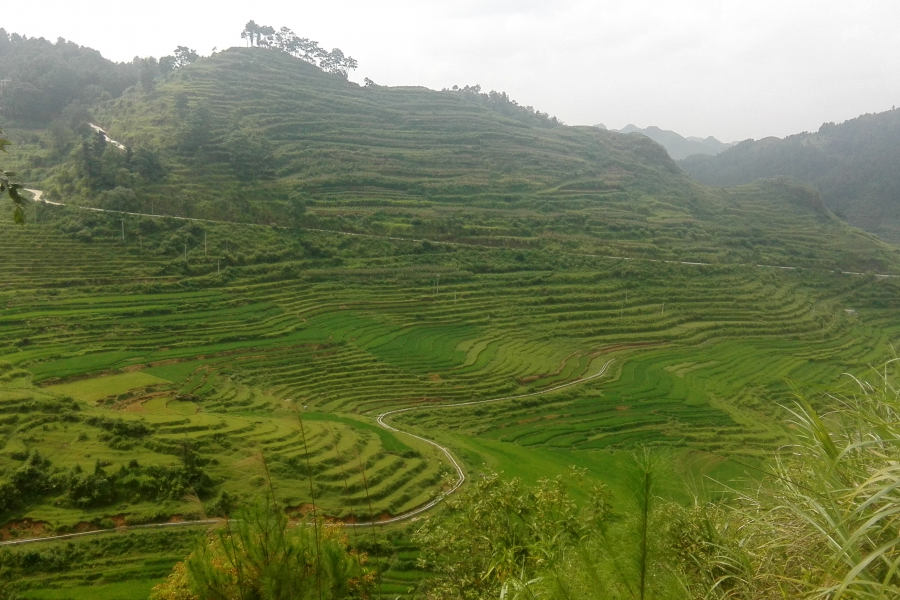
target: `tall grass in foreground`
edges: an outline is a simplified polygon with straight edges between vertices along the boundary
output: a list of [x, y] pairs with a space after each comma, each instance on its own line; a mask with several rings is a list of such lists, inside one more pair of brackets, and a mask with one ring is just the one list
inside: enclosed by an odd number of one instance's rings
[[[778, 456], [768, 475], [753, 493], [740, 494], [732, 505], [698, 503], [673, 526], [673, 539], [683, 563], [685, 580], [694, 597], [741, 599], [797, 598], [873, 600], [900, 597], [900, 395], [896, 386], [898, 361], [894, 360], [869, 373], [865, 379], [854, 378], [850, 392], [827, 394], [820, 400], [801, 396], [791, 411], [790, 425], [796, 437], [789, 453]], [[829, 408], [819, 412], [812, 404], [821, 405]]]
[[851, 389], [815, 397], [799, 395], [788, 422], [795, 440], [765, 467], [764, 476], [748, 491], [734, 491], [728, 498], [683, 506], [667, 500], [660, 489], [667, 470], [663, 456], [647, 451], [636, 452], [630, 482], [613, 511], [605, 491], [595, 488], [586, 507], [578, 507], [568, 494], [563, 477], [529, 488], [516, 479], [506, 481], [494, 474], [482, 478], [449, 504], [445, 518], [430, 517], [416, 535], [426, 562], [438, 575], [426, 584], [429, 599], [571, 600], [662, 600], [666, 599], [741, 600], [778, 600], [798, 598], [821, 600], [886, 600], [900, 598], [900, 395], [896, 386], [898, 358], [862, 379], [854, 379]]
[[635, 453], [619, 508], [614, 514], [607, 505], [603, 511], [593, 510], [594, 522], [587, 523], [579, 538], [553, 555], [545, 568], [529, 581], [513, 577], [502, 587], [501, 598], [513, 600], [554, 599], [613, 600], [621, 599], [656, 600], [681, 597], [678, 578], [669, 565], [670, 556], [665, 535], [671, 504], [663, 498], [671, 471], [667, 455], [643, 449]]

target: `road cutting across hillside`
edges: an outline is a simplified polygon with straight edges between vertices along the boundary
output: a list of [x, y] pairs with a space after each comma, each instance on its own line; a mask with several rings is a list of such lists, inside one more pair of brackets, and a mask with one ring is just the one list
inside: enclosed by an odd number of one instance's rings
[[[188, 217], [129, 212], [94, 207], [74, 206], [79, 209], [105, 213], [152, 218], [163, 218], [204, 223], [266, 227], [275, 227], [338, 235], [414, 243], [426, 242], [437, 245], [494, 249], [494, 246], [461, 242], [408, 238], [314, 228], [291, 228], [275, 225], [267, 225]], [[838, 270], [818, 269], [804, 267], [742, 263], [714, 263], [646, 258], [642, 257], [630, 257], [581, 253], [559, 252], [563, 254], [619, 261], [631, 261], [681, 265], [701, 267], [716, 266], [740, 266], [769, 269], [822, 271], [835, 272], [846, 275], [864, 276], [868, 273]], [[42, 199], [43, 192], [31, 189], [24, 190], [33, 193], [35, 201], [56, 206], [68, 206], [64, 203], [54, 202]], [[872, 273], [875, 278], [900, 278], [900, 275]]]
[[[437, 405], [423, 405], [391, 410], [375, 416], [376, 423], [386, 430], [407, 435], [430, 445], [439, 450], [447, 459], [456, 472], [456, 480], [450, 488], [423, 505], [393, 517], [371, 521], [343, 524], [348, 527], [363, 527], [389, 525], [411, 519], [432, 509], [458, 490], [466, 482], [466, 473], [462, 466], [447, 447], [419, 435], [399, 429], [389, 424], [385, 420], [394, 415], [420, 410], [437, 410], [472, 406], [526, 398], [543, 395], [600, 378], [605, 374], [614, 359], [609, 359], [602, 366], [598, 372], [587, 377], [580, 378], [546, 389], [529, 393], [467, 402]], [[10, 546], [49, 541], [57, 541], [75, 538], [137, 529], [213, 525], [226, 522], [224, 519], [206, 519], [204, 520], [116, 527], [115, 528], [46, 537], [30, 538], [0, 542], [0, 546]]]

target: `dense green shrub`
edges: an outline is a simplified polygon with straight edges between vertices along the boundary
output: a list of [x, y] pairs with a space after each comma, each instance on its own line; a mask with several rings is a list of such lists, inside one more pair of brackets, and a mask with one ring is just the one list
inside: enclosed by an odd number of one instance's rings
[[84, 422], [92, 426], [100, 428], [116, 436], [134, 438], [141, 438], [153, 432], [148, 425], [140, 421], [135, 421], [120, 419], [115, 419], [99, 416], [89, 416], [84, 418]]
[[242, 510], [234, 522], [211, 533], [183, 563], [179, 563], [165, 582], [154, 588], [151, 600], [216, 600], [224, 598], [287, 600], [343, 600], [353, 598], [368, 598], [374, 582], [374, 574], [366, 568], [366, 556], [348, 549], [348, 539], [339, 525], [326, 525], [321, 521], [291, 525], [283, 511], [271, 504], [260, 503]]
[[36, 450], [27, 454], [22, 465], [12, 471], [7, 481], [0, 482], [0, 515], [19, 508], [43, 498], [58, 496], [57, 503], [61, 505], [85, 508], [108, 506], [121, 501], [139, 502], [146, 500], [156, 501], [177, 500], [190, 493], [206, 496], [213, 490], [213, 482], [200, 465], [202, 461], [190, 450], [182, 450], [182, 464], [170, 466], [142, 466], [136, 461], [110, 474], [100, 460], [96, 462], [92, 471], [86, 471], [78, 464], [67, 471], [54, 466]]

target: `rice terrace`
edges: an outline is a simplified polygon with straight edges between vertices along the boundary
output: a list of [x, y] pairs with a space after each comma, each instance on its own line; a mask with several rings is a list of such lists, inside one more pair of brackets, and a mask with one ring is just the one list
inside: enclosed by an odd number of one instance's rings
[[[13, 145], [1, 159], [24, 185], [0, 207], [0, 582], [13, 598], [142, 598], [201, 553], [198, 545], [263, 498], [287, 522], [330, 524], [300, 529], [351, 548], [362, 574], [346, 597], [453, 597], [426, 587], [445, 573], [423, 539], [501, 477], [538, 489], [562, 475], [572, 486], [572, 507], [596, 506], [591, 486], [602, 486], [613, 516], [627, 511], [633, 458], [644, 451], [667, 456], [673, 487], [660, 495], [677, 505], [752, 488], [770, 473], [797, 433], [790, 408], [800, 393], [818, 411], [848, 379], [892, 359], [900, 331], [900, 249], [831, 213], [814, 187], [796, 179], [774, 178], [732, 188], [706, 187], [687, 176], [662, 148], [645, 137], [569, 125], [479, 87], [444, 90], [351, 83], [344, 63], [316, 62], [259, 43], [195, 58], [124, 87], [44, 119], [17, 113], [0, 121]], [[58, 45], [0, 32], [0, 51], [53, 55]], [[518, 580], [497, 566], [497, 586]]]

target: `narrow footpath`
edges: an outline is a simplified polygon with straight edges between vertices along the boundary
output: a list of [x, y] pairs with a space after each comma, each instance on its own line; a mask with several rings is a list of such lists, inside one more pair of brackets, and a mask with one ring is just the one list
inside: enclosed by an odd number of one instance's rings
[[[493, 249], [498, 247], [481, 244], [388, 236], [323, 229], [298, 227], [294, 228], [275, 225], [263, 225], [239, 222], [131, 212], [92, 207], [74, 206], [79, 209], [112, 214], [156, 218], [165, 218], [203, 223], [209, 223], [287, 229], [356, 237], [415, 243], [427, 242], [436, 245]], [[710, 266], [743, 266], [770, 269], [819, 271], [858, 276], [864, 276], [868, 273], [790, 266], [743, 263], [713, 263], [605, 255], [559, 251], [562, 254], [619, 261], [628, 261], [684, 265], [701, 267]], [[68, 206], [64, 203], [54, 202], [42, 198], [43, 191], [31, 189], [24, 189], [34, 195], [34, 201], [56, 206]], [[899, 274], [871, 274], [877, 278], [900, 278]]]
[[[596, 374], [564, 383], [544, 390], [519, 395], [507, 396], [482, 400], [439, 405], [423, 405], [391, 410], [380, 414], [375, 417], [376, 424], [389, 431], [410, 436], [434, 447], [442, 453], [456, 472], [456, 479], [452, 486], [425, 504], [390, 518], [364, 522], [344, 523], [345, 527], [366, 527], [387, 525], [409, 520], [433, 508], [458, 490], [466, 482], [466, 473], [459, 461], [455, 458], [449, 448], [434, 441], [410, 432], [392, 426], [386, 420], [395, 415], [420, 410], [450, 409], [525, 398], [543, 395], [600, 378], [606, 373], [614, 359], [608, 359]], [[207, 519], [195, 521], [128, 526], [62, 535], [12, 540], [0, 542], [0, 547], [21, 545], [49, 541], [56, 541], [80, 537], [113, 533], [141, 529], [183, 527], [212, 525], [224, 522], [224, 519]]]

